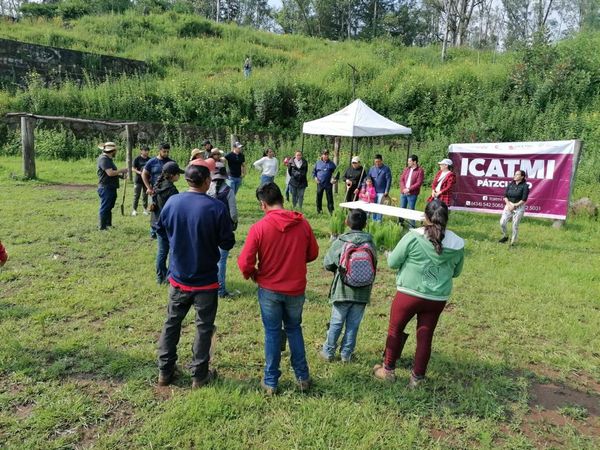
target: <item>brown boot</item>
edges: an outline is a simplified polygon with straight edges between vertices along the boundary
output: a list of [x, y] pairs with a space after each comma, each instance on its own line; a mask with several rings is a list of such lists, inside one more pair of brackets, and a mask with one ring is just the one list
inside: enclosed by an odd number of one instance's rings
[[269, 386], [264, 383], [264, 380], [261, 380], [260, 385], [262, 389], [265, 394], [266, 395], [270, 397], [276, 395], [277, 391], [277, 388]]
[[171, 384], [179, 375], [180, 373], [179, 369], [176, 365], [173, 370], [169, 371], [159, 371], [159, 375], [157, 384], [159, 385], [157, 386], [167, 386]]
[[303, 392], [303, 393], [308, 391], [312, 385], [312, 380], [309, 378], [305, 380], [297, 380], [297, 384], [300, 391]]
[[396, 378], [395, 371], [386, 369], [382, 364], [376, 364], [373, 369], [373, 376], [378, 379], [388, 382], [395, 382]]
[[217, 371], [214, 369], [209, 369], [207, 375], [203, 378], [201, 378], [193, 377], [192, 382], [192, 389], [195, 389], [200, 388], [204, 386], [214, 380], [217, 376]]

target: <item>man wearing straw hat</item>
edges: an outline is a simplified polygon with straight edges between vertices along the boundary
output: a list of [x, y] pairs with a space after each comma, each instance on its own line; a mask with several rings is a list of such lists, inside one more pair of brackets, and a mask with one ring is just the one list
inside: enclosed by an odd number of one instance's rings
[[102, 153], [97, 162], [98, 188], [98, 194], [100, 198], [99, 219], [99, 230], [105, 230], [112, 225], [112, 209], [114, 208], [117, 197], [117, 190], [119, 187], [119, 177], [124, 176], [127, 172], [127, 168], [117, 169], [113, 160], [117, 150], [115, 142], [107, 142], [98, 146]]

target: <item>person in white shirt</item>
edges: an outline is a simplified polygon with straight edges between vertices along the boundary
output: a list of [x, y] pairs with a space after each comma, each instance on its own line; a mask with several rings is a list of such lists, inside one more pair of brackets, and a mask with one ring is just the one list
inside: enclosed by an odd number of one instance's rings
[[278, 172], [279, 164], [274, 152], [271, 148], [267, 148], [263, 154], [263, 157], [253, 163], [254, 168], [261, 171], [260, 182], [261, 186], [270, 182], [274, 182], [274, 179]]

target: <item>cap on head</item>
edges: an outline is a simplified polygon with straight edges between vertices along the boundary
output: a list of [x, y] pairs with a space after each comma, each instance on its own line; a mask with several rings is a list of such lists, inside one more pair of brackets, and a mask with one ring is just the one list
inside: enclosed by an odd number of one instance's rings
[[204, 146], [208, 145], [212, 145], [210, 140], [206, 139], [208, 140], [204, 140], [202, 144]]
[[225, 180], [228, 178], [227, 173], [227, 171], [224, 163], [220, 162], [216, 162], [214, 171], [212, 173], [212, 179], [215, 180]]
[[240, 142], [236, 141], [233, 145], [234, 148], [242, 148], [243, 146]]
[[185, 172], [178, 165], [175, 161], [170, 161], [166, 163], [165, 163], [162, 169], [162, 173], [173, 175], [178, 174], [182, 174]]
[[442, 159], [439, 163], [438, 161], [438, 165], [444, 165], [453, 166], [453, 161], [450, 159], [448, 158], [444, 158], [446, 159]]
[[110, 153], [116, 150], [117, 148], [116, 144], [113, 142], [105, 142], [105, 143], [98, 146], [99, 149], [103, 150], [104, 153]]
[[354, 163], [360, 163], [360, 158], [357, 156], [353, 156], [351, 162]]
[[190, 162], [190, 165], [194, 165], [206, 167], [211, 173], [214, 172], [216, 163], [214, 159], [210, 158], [205, 160], [200, 159], [196, 159]]

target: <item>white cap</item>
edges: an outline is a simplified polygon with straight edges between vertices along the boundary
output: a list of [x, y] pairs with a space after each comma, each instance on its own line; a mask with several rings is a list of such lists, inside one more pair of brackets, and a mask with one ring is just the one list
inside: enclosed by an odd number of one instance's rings
[[360, 163], [360, 158], [357, 156], [353, 156], [351, 160], [352, 163]]
[[447, 158], [446, 158], [437, 163], [440, 165], [444, 165], [453, 166], [454, 164], [452, 160]]

